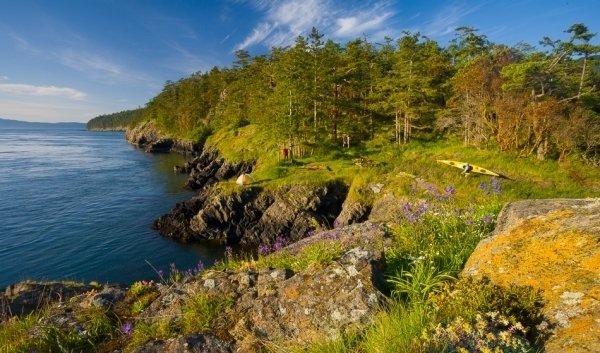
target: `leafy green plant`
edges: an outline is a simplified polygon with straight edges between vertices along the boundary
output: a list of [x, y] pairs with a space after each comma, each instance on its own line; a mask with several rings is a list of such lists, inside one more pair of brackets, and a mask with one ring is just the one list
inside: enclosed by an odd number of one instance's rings
[[430, 294], [435, 292], [443, 286], [445, 282], [455, 279], [453, 277], [436, 269], [432, 264], [424, 261], [414, 261], [410, 269], [402, 272], [396, 276], [391, 277], [388, 281], [392, 286], [392, 295], [400, 298], [405, 296], [408, 301], [412, 303], [424, 303]]

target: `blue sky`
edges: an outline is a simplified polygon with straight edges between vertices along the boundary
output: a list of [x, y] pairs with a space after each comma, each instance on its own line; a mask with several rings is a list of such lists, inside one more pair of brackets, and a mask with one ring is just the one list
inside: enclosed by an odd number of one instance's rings
[[461, 24], [477, 28], [493, 42], [513, 45], [521, 41], [534, 45], [544, 36], [566, 40], [565, 29], [577, 22], [585, 23], [592, 32], [600, 32], [600, 0], [505, 0], [472, 1], [412, 0], [221, 0], [0, 0], [0, 117], [31, 121], [87, 121], [95, 116], [141, 106], [160, 91], [167, 79], [175, 81], [193, 72], [210, 70], [213, 66], [230, 66], [236, 49], [247, 49], [252, 55], [266, 53], [271, 47], [289, 45], [299, 35], [306, 35], [314, 25], [328, 38], [341, 42], [364, 36], [375, 43], [385, 36], [397, 38], [403, 30], [418, 31], [444, 44], [453, 37], [453, 29]]

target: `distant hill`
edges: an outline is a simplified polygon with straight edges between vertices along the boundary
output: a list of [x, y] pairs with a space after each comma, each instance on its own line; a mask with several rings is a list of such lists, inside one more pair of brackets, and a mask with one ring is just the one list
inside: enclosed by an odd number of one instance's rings
[[71, 123], [73, 122], [65, 123], [51, 123], [31, 122], [0, 118], [0, 128], [4, 129], [29, 128], [85, 128], [85, 123]]

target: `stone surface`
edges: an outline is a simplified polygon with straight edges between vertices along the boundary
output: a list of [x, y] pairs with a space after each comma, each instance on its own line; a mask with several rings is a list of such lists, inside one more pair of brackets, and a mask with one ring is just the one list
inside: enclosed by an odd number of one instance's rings
[[481, 241], [465, 266], [464, 274], [478, 277], [485, 276], [497, 284], [530, 286], [542, 290], [546, 302], [544, 313], [555, 327], [552, 337], [546, 343], [546, 352], [600, 352], [600, 199], [587, 199], [581, 200], [559, 199], [557, 200], [528, 200], [508, 204], [499, 215], [497, 228], [492, 236]]
[[208, 334], [202, 335], [197, 335], [183, 336], [167, 340], [155, 340], [147, 343], [133, 352], [138, 353], [227, 353], [234, 352], [232, 342], [224, 341], [212, 335]]
[[145, 122], [125, 131], [125, 137], [128, 142], [150, 153], [155, 153], [176, 152], [184, 154], [191, 154], [199, 152], [202, 148], [202, 145], [193, 143], [189, 141], [185, 141], [169, 138], [150, 122]]
[[58, 302], [66, 302], [73, 297], [89, 291], [95, 287], [73, 282], [47, 282], [25, 281], [10, 286], [6, 288], [4, 293], [0, 298], [1, 306], [6, 305], [8, 310], [3, 310], [2, 315], [0, 319], [5, 319], [13, 315], [25, 315], [42, 308], [50, 304]]
[[334, 338], [350, 329], [367, 325], [378, 308], [382, 298], [377, 286], [381, 278], [383, 264], [380, 252], [358, 248], [354, 248], [346, 253], [338, 260], [323, 268], [314, 266], [295, 274], [288, 271], [277, 269], [260, 271], [255, 277], [256, 285], [250, 286], [234, 305], [230, 318], [236, 318], [234, 327], [230, 329], [230, 333], [238, 342], [248, 341], [248, 334], [257, 339], [274, 341], [289, 340], [305, 342], [324, 337]]
[[196, 240], [206, 240], [224, 244], [242, 244], [250, 246], [274, 243], [277, 238], [284, 238], [291, 242], [303, 238], [317, 226], [328, 227], [333, 224], [340, 211], [347, 192], [347, 186], [341, 182], [332, 182], [324, 186], [316, 186], [296, 185], [283, 187], [274, 191], [266, 191], [257, 186], [245, 187], [233, 192], [223, 192], [217, 188], [204, 188], [191, 200], [178, 204], [169, 214], [162, 216], [154, 222], [153, 227], [165, 236], [185, 241]]
[[346, 198], [342, 206], [342, 210], [335, 220], [334, 223], [334, 227], [336, 228], [348, 225], [365, 221], [368, 217], [370, 212], [370, 207], [362, 203]]

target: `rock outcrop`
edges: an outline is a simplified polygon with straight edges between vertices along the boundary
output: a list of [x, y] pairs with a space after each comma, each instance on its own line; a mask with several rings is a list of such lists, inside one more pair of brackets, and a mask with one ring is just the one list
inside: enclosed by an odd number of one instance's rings
[[[201, 339], [209, 339], [211, 345], [216, 345], [215, 352], [228, 352], [234, 345], [237, 352], [256, 352], [263, 342], [309, 342], [314, 339], [334, 338], [353, 329], [368, 325], [379, 308], [384, 297], [380, 289], [384, 281], [383, 274], [385, 263], [383, 252], [386, 230], [370, 222], [318, 233], [279, 251], [295, 255], [314, 242], [323, 242], [324, 247], [330, 242], [340, 245], [345, 249], [340, 257], [328, 264], [310, 266], [297, 272], [281, 268], [260, 269], [242, 268], [238, 270], [208, 271], [192, 281], [168, 286], [159, 285], [160, 296], [139, 316], [143, 320], [152, 320], [156, 318], [173, 318], [175, 326], [186, 300], [202, 292], [217, 298], [230, 298], [231, 306], [219, 315], [212, 330], [219, 338], [208, 335]], [[174, 351], [170, 348], [190, 340], [189, 336], [149, 343], [137, 352]]]
[[230, 162], [221, 157], [218, 151], [212, 148], [205, 148], [199, 155], [188, 161], [182, 166], [174, 168], [177, 173], [184, 173], [189, 175], [188, 179], [185, 186], [194, 190], [200, 189], [215, 182], [226, 180], [238, 176], [243, 173], [250, 173], [254, 167], [254, 163], [250, 161], [236, 163]]
[[202, 148], [202, 146], [191, 142], [172, 138], [165, 136], [159, 129], [149, 122], [145, 122], [125, 131], [125, 137], [128, 142], [150, 153], [158, 153], [175, 152], [185, 154], [191, 154], [199, 152]]
[[195, 198], [178, 204], [169, 214], [162, 216], [154, 222], [153, 227], [163, 235], [183, 241], [198, 240], [206, 240], [224, 244], [239, 244], [254, 246], [273, 243], [277, 238], [284, 238], [288, 241], [295, 241], [304, 237], [318, 226], [329, 228], [337, 217], [347, 193], [347, 186], [342, 182], [331, 182], [324, 186], [315, 186], [295, 185], [283, 187], [275, 191], [266, 191], [259, 187], [244, 187], [237, 191], [225, 193], [217, 188], [204, 188]]
[[546, 353], [569, 352], [600, 352], [600, 199], [589, 199], [579, 200], [559, 199], [557, 200], [530, 200], [511, 203], [504, 208], [499, 216], [497, 228], [492, 236], [480, 242], [465, 266], [464, 274], [479, 277], [485, 276], [497, 284], [529, 286], [542, 291], [546, 302], [544, 313], [554, 327], [553, 336], [545, 343]]
[[16, 315], [20, 316], [25, 315], [54, 303], [67, 301], [71, 298], [93, 289], [93, 286], [74, 282], [47, 282], [26, 281], [8, 286], [5, 290], [4, 294], [0, 294], [0, 305], [3, 309], [1, 313], [0, 319], [4, 319], [10, 316]]

